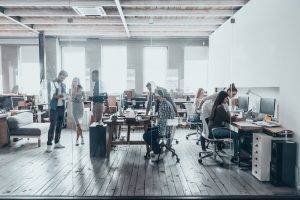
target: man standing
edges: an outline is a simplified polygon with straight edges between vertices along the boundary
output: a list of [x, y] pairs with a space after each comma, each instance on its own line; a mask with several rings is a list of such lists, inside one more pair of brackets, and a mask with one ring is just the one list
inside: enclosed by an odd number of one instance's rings
[[[92, 122], [96, 122], [100, 124], [102, 126], [104, 125], [102, 121], [102, 119], [105, 107], [104, 104], [104, 102], [99, 102], [97, 101], [93, 103], [93, 113]], [[94, 85], [93, 86], [93, 96], [95, 97], [100, 95], [100, 92], [103, 92], [103, 86], [102, 82], [100, 86], [99, 75], [99, 74], [98, 70], [94, 70], [93, 72], [92, 70], [92, 80]]]
[[[65, 148], [64, 146], [59, 143], [60, 139], [62, 126], [64, 118], [65, 109], [66, 91], [66, 86], [63, 82], [67, 77], [68, 75], [66, 71], [62, 70], [59, 74], [57, 78], [51, 83], [51, 92], [52, 98], [50, 102], [50, 125], [48, 133], [47, 149], [46, 152], [51, 152], [52, 150], [52, 144], [53, 138], [55, 144], [54, 148]], [[54, 130], [55, 132], [55, 138], [54, 135]]]

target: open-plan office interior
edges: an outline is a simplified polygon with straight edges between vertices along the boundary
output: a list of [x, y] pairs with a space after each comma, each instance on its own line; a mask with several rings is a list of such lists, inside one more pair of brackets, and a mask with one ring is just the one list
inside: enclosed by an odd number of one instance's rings
[[295, 0], [69, 0], [0, 0], [0, 199], [63, 198], [148, 199], [185, 199], [201, 198], [210, 199], [297, 199], [300, 186], [299, 144], [300, 140], [299, 106], [300, 42], [300, 1]]

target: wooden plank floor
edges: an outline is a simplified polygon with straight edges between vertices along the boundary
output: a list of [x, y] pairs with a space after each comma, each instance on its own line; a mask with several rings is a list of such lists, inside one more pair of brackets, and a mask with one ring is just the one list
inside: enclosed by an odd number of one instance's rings
[[[204, 161], [205, 165], [199, 165], [197, 159], [200, 147], [196, 145], [194, 139], [186, 140], [184, 135], [190, 130], [178, 129], [175, 136], [180, 140], [179, 144], [175, 146], [177, 152], [181, 160], [179, 164], [169, 154], [164, 156], [163, 161], [158, 164], [151, 163], [151, 161], [144, 159], [145, 151], [145, 146], [140, 145], [124, 146], [118, 146], [111, 154], [110, 159], [90, 159], [89, 154], [88, 133], [85, 134], [86, 145], [75, 146], [74, 141], [75, 137], [75, 133], [70, 130], [63, 130], [61, 142], [66, 145], [66, 149], [58, 149], [49, 154], [45, 153], [46, 143], [46, 135], [43, 136], [43, 140], [42, 147], [38, 148], [34, 140], [22, 140], [10, 147], [0, 148], [0, 196], [17, 196], [21, 195], [52, 196], [160, 196], [188, 196], [211, 195], [275, 195], [296, 194], [297, 190], [284, 187], [274, 187], [268, 183], [262, 183], [255, 179], [249, 171], [239, 170], [235, 165], [228, 168], [221, 168], [209, 159]], [[136, 133], [134, 137], [141, 137], [141, 133]]]

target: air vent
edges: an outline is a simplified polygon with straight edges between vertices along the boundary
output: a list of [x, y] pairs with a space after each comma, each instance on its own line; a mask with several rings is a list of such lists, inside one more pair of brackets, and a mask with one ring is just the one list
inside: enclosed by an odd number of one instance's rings
[[104, 9], [103, 8], [103, 7], [84, 6], [74, 6], [76, 7], [72, 7], [79, 15], [84, 16], [106, 16], [106, 13]]

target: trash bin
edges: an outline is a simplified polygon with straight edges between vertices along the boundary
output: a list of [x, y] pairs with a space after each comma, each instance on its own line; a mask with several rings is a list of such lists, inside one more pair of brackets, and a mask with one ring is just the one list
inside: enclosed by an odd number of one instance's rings
[[107, 147], [108, 139], [109, 135], [107, 125], [101, 126], [97, 123], [92, 123], [89, 128], [90, 147], [90, 157], [102, 157], [100, 158], [106, 157]]

